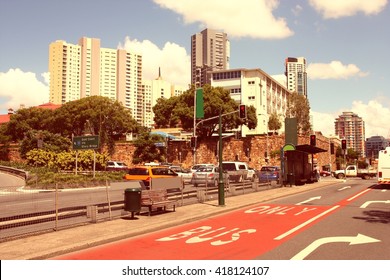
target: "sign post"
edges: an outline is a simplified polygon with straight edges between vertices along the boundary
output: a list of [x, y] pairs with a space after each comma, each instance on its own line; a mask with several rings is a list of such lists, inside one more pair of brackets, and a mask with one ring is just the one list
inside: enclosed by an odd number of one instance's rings
[[77, 171], [78, 151], [81, 150], [86, 150], [93, 149], [94, 151], [94, 156], [93, 175], [94, 179], [95, 177], [96, 156], [96, 151], [94, 150], [99, 148], [99, 136], [95, 135], [90, 135], [92, 136], [76, 136], [72, 138], [73, 149], [76, 150], [76, 169], [75, 173], [77, 176]]

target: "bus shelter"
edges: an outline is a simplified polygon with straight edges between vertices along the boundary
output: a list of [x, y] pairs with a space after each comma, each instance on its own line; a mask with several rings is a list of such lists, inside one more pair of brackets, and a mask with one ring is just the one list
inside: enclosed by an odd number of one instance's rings
[[314, 146], [305, 144], [303, 145], [298, 145], [294, 146], [290, 144], [291, 145], [285, 145], [283, 152], [282, 170], [283, 176], [283, 184], [296, 185], [302, 185], [306, 183], [312, 183], [318, 181], [318, 176], [317, 176], [314, 164], [314, 154], [325, 152], [327, 152], [327, 150]]

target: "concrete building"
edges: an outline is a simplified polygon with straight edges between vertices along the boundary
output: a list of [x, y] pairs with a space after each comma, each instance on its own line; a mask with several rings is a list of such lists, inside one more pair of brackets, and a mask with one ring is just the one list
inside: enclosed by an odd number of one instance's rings
[[365, 145], [366, 153], [366, 158], [376, 159], [378, 158], [378, 154], [380, 150], [384, 150], [385, 148], [389, 146], [389, 140], [384, 138], [383, 136], [373, 136], [371, 137], [366, 139]]
[[284, 120], [286, 115], [287, 103], [287, 98], [291, 92], [285, 87], [261, 69], [233, 69], [229, 70], [213, 71], [211, 77], [211, 86], [216, 87], [222, 87], [230, 91], [231, 97], [239, 104], [244, 104], [248, 106], [254, 106], [257, 112], [258, 124], [256, 128], [251, 130], [244, 126], [242, 128], [242, 135], [268, 134], [268, 124], [269, 116], [273, 113], [279, 114], [282, 125], [281, 131], [284, 131]]
[[339, 136], [340, 139], [345, 139], [347, 144], [347, 149], [352, 149], [360, 154], [361, 157], [365, 156], [365, 125], [363, 119], [356, 114], [352, 112], [343, 112], [343, 114], [336, 118], [335, 123], [335, 134]]
[[208, 73], [215, 70], [222, 70], [229, 69], [230, 49], [230, 44], [226, 33], [221, 32], [211, 29], [206, 29], [191, 36], [191, 83], [201, 87], [205, 84], [210, 84], [210, 76]]
[[67, 102], [94, 95], [103, 96], [120, 102], [131, 111], [132, 115], [136, 121], [142, 125], [145, 123], [144, 108], [144, 99], [142, 95], [142, 56], [138, 54], [128, 52], [125, 50], [101, 48], [100, 43], [100, 39], [82, 37], [77, 45], [67, 43], [61, 40], [51, 43], [49, 47], [50, 96], [49, 101], [55, 104], [63, 104]]
[[304, 95], [307, 99], [307, 80], [306, 63], [306, 59], [303, 57], [294, 58], [289, 56], [285, 61], [285, 71], [287, 86], [288, 90], [292, 92], [296, 92], [301, 95]]
[[159, 69], [159, 73], [157, 78], [153, 80], [142, 80], [142, 94], [144, 98], [144, 105], [145, 103], [144, 112], [145, 112], [144, 116], [144, 126], [152, 128], [154, 125], [154, 117], [153, 108], [156, 104], [159, 98], [163, 98], [168, 99], [173, 96], [177, 96], [181, 94], [185, 91], [184, 87], [173, 85], [169, 82], [164, 80], [161, 75], [161, 71]]

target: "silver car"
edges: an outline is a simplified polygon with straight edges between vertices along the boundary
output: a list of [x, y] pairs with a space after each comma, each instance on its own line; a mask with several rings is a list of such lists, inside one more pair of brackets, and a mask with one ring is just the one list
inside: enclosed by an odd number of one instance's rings
[[[197, 187], [200, 185], [204, 185], [210, 187], [218, 187], [219, 179], [219, 168], [215, 166], [205, 166], [198, 168], [195, 172], [194, 171], [192, 176], [191, 183], [195, 186], [193, 187]], [[224, 173], [224, 178], [227, 179], [227, 175], [228, 174]]]

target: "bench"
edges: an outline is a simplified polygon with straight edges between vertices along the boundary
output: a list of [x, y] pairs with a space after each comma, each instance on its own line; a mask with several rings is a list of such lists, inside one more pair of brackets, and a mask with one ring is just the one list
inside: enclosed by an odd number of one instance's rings
[[173, 211], [175, 211], [176, 205], [176, 201], [169, 200], [168, 197], [167, 190], [165, 189], [160, 189], [158, 190], [143, 190], [141, 193], [141, 207], [147, 207], [148, 209], [148, 215], [150, 216], [153, 210], [157, 210], [161, 209], [165, 212], [167, 211], [167, 207], [172, 207]]

